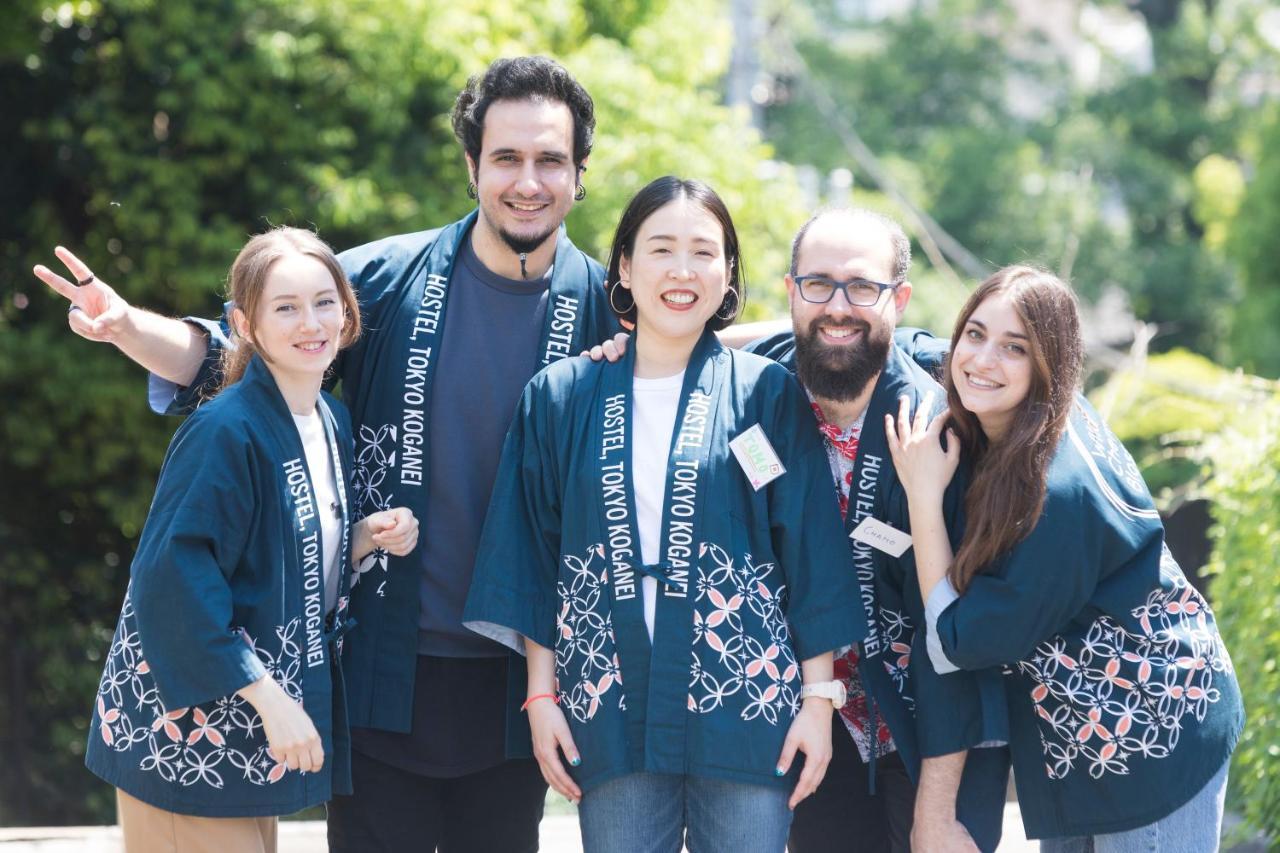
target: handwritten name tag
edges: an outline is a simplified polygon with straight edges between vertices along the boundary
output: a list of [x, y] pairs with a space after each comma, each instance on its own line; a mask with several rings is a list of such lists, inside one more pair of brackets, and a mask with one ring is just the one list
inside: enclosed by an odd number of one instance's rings
[[756, 424], [733, 439], [729, 445], [752, 486], [757, 491], [786, 472], [760, 425]]
[[850, 534], [851, 538], [877, 549], [896, 558], [901, 556], [912, 544], [910, 535], [872, 517], [868, 515]]

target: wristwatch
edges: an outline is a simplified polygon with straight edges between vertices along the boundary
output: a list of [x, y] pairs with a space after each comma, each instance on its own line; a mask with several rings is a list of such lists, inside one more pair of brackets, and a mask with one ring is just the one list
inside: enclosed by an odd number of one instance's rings
[[846, 689], [842, 680], [829, 681], [803, 685], [799, 695], [802, 700], [812, 696], [828, 699], [832, 702], [834, 710], [839, 710], [846, 702]]

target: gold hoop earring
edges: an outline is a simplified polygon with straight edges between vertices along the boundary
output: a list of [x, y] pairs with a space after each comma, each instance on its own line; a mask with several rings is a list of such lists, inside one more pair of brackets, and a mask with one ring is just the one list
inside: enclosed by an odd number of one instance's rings
[[622, 282], [618, 280], [609, 290], [609, 304], [614, 313], [620, 317], [625, 315], [635, 308], [635, 303], [634, 296], [632, 296], [632, 305], [624, 309], [620, 309], [616, 306], [615, 299], [618, 290], [627, 290], [622, 287]]
[[[715, 313], [714, 316], [720, 320], [727, 321], [733, 320], [739, 310], [739, 300], [737, 292], [731, 288], [727, 292], [720, 306]], [[725, 309], [727, 304], [732, 306], [727, 312]]]

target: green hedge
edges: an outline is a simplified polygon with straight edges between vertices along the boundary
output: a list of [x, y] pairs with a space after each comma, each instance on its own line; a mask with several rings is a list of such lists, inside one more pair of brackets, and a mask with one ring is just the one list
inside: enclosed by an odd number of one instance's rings
[[1228, 426], [1205, 446], [1213, 474], [1207, 487], [1215, 523], [1210, 533], [1215, 545], [1206, 571], [1214, 576], [1210, 588], [1218, 623], [1232, 658], [1243, 693], [1247, 716], [1246, 728], [1234, 758], [1230, 782], [1232, 807], [1242, 813], [1250, 826], [1267, 834], [1280, 850], [1280, 617], [1280, 418], [1280, 395], [1272, 395], [1269, 400], [1236, 408]]
[[1154, 494], [1166, 506], [1175, 495], [1203, 498], [1210, 502], [1212, 553], [1201, 574], [1210, 578], [1208, 592], [1245, 698], [1247, 723], [1232, 766], [1230, 808], [1244, 815], [1249, 828], [1266, 833], [1280, 850], [1280, 590], [1280, 388], [1272, 382], [1225, 369], [1200, 356], [1179, 350], [1151, 357], [1112, 375], [1089, 396], [1132, 452]]
[[1202, 443], [1225, 427], [1235, 408], [1251, 398], [1250, 378], [1223, 368], [1203, 356], [1178, 348], [1169, 352], [1152, 356], [1124, 370], [1115, 372], [1088, 396], [1135, 458], [1149, 488], [1163, 507], [1174, 494], [1197, 491], [1206, 473], [1200, 450]]

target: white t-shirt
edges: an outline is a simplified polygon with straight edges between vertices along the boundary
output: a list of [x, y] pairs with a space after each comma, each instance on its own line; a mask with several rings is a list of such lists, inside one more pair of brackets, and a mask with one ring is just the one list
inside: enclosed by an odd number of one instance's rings
[[336, 564], [342, 536], [342, 522], [329, 446], [323, 425], [321, 413], [317, 410], [308, 415], [291, 414], [299, 432], [305, 452], [308, 471], [315, 494], [314, 498], [320, 522], [323, 551], [322, 569], [324, 582], [326, 614], [336, 605], [339, 575]]
[[[655, 379], [633, 379], [633, 389], [632, 482], [634, 490], [641, 558], [645, 565], [655, 564], [661, 560], [662, 523], [668, 458], [676, 420], [684, 375], [683, 371], [677, 375]], [[651, 643], [653, 639], [658, 581], [644, 575], [641, 579], [645, 621]]]

